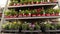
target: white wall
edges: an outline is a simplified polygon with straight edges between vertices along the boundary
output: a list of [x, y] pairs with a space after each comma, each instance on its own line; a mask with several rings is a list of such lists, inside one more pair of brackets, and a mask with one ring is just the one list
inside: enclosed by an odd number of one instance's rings
[[5, 6], [7, 0], [0, 0], [0, 6], [3, 7]]

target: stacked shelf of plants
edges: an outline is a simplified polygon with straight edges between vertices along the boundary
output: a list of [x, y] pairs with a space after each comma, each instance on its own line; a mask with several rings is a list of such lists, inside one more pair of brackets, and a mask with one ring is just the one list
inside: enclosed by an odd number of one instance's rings
[[60, 27], [59, 29], [60, 25], [57, 19], [56, 23], [55, 24], [54, 20], [51, 19], [56, 18], [60, 18], [60, 14], [59, 16], [60, 10], [58, 9], [52, 9], [54, 8], [52, 7], [57, 5], [57, 2], [53, 0], [47, 1], [49, 0], [10, 0], [10, 3], [7, 10], [4, 12], [4, 17], [5, 15], [4, 19], [5, 17], [6, 21], [2, 26], [3, 29], [1, 30], [4, 32], [49, 32], [47, 31], [52, 32], [60, 31], [60, 29], [59, 31]]

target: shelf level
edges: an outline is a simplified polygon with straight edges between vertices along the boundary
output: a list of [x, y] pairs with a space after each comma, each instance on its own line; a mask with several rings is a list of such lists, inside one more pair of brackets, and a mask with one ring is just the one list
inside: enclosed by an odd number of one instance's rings
[[4, 18], [8, 20], [11, 19], [36, 19], [47, 18], [60, 18], [60, 16], [42, 16], [40, 17], [26, 17], [14, 18]]
[[46, 4], [39, 4], [27, 5], [15, 6], [8, 6], [8, 8], [12, 8], [23, 7], [35, 6], [50, 6], [48, 5], [53, 6], [58, 4], [56, 3], [50, 3]]
[[60, 32], [60, 30], [46, 30], [46, 32]]
[[20, 31], [18, 30], [2, 30], [2, 32], [6, 32], [6, 33], [8, 32], [13, 33], [11, 32], [16, 32], [16, 33]]
[[[33, 31], [25, 30], [26, 31], [22, 30], [21, 32], [43, 32], [41, 30], [37, 30]], [[60, 30], [45, 30], [45, 32], [60, 32]]]
[[[42, 30], [32, 30], [34, 31], [26, 30], [21, 30], [21, 32], [42, 32]], [[19, 32], [19, 30], [2, 30], [2, 32]], [[60, 30], [45, 30], [45, 32], [60, 32]]]
[[32, 31], [28, 30], [21, 30], [21, 32], [43, 32], [40, 30], [36, 30]]

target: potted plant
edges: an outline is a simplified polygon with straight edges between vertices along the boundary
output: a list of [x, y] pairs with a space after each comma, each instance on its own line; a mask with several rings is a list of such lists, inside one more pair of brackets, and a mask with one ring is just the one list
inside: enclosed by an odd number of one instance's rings
[[34, 4], [34, 0], [31, 0], [31, 4]]
[[40, 25], [37, 23], [35, 23], [35, 28], [36, 30], [40, 30]]
[[32, 0], [27, 0], [27, 4], [30, 5]]
[[28, 16], [26, 17], [31, 17], [31, 14], [29, 10], [25, 10], [24, 16], [25, 14], [26, 16], [24, 17]]
[[7, 23], [2, 25], [2, 27], [5, 31], [5, 29], [8, 30], [9, 30], [9, 22]]
[[21, 7], [22, 3], [22, 2], [19, 3]]
[[41, 16], [40, 12], [38, 12], [37, 15], [39, 18]]
[[22, 0], [24, 1], [24, 5], [27, 5], [28, 4], [28, 0]]
[[[10, 16], [12, 19], [13, 17], [16, 18], [17, 17], [17, 12], [14, 9], [9, 10], [11, 11], [11, 16]], [[12, 16], [12, 17], [11, 16]]]
[[50, 30], [55, 30], [56, 29], [56, 25], [52, 24], [51, 25]]
[[20, 6], [23, 5], [24, 1], [23, 3], [23, 0], [20, 0]]
[[54, 10], [56, 16], [59, 16], [60, 10], [58, 9], [56, 10]]
[[23, 17], [24, 11], [25, 10], [19, 10], [19, 16], [17, 17]]
[[11, 12], [10, 10], [7, 10], [3, 13], [5, 14], [5, 18], [10, 18]]
[[38, 12], [39, 12], [43, 9], [39, 8], [35, 10], [37, 11]]
[[40, 12], [41, 16], [45, 16], [45, 10], [41, 10]]
[[36, 4], [39, 4], [41, 1], [42, 0], [36, 0]]
[[9, 6], [13, 6], [14, 4], [14, 2], [10, 2], [9, 5]]
[[36, 9], [37, 13], [37, 16], [41, 16], [40, 11], [41, 13], [41, 8], [37, 8], [39, 9]]
[[48, 28], [48, 31], [51, 27], [51, 24], [48, 23], [44, 24], [44, 25], [47, 31]]
[[51, 16], [55, 16], [54, 9], [50, 8], [49, 11], [51, 15]]
[[9, 6], [13, 6], [14, 3], [13, 0], [10, 0]]
[[49, 9], [45, 11], [46, 15], [46, 16], [50, 16], [50, 13]]
[[27, 30], [28, 26], [28, 24], [26, 22], [22, 24], [22, 30]]
[[[18, 32], [17, 31], [19, 29], [19, 27], [17, 23], [15, 22], [11, 23], [13, 22], [8, 22], [4, 24], [3, 25], [2, 27], [4, 32]], [[15, 31], [13, 30], [17, 30]], [[7, 30], [8, 31], [6, 31], [6, 30]]]
[[36, 17], [37, 11], [35, 10], [33, 10], [31, 11], [32, 17]]
[[56, 24], [57, 31], [58, 30], [60, 30], [60, 24]]
[[46, 4], [48, 1], [49, 0], [44, 0], [44, 4]]
[[30, 23], [29, 26], [29, 30], [32, 31], [34, 30], [35, 26], [35, 24]]
[[14, 2], [13, 6], [17, 6], [18, 1], [16, 0], [12, 1]]
[[20, 3], [22, 3], [22, 5], [26, 5], [26, 2], [28, 1], [24, 0], [20, 0]]
[[40, 12], [41, 14], [41, 9], [37, 9], [37, 16], [40, 17], [41, 16]]
[[21, 5], [18, 1], [16, 6], [20, 6]]
[[23, 5], [23, 0], [20, 0], [20, 5]]

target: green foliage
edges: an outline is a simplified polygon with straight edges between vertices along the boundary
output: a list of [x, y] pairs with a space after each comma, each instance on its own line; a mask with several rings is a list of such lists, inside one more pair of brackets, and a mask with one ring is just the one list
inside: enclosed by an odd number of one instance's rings
[[56, 13], [60, 13], [60, 9], [55, 9], [54, 12]]
[[37, 14], [37, 11], [36, 10], [32, 10], [31, 13], [32, 14]]
[[5, 29], [9, 30], [11, 29], [15, 30], [13, 29], [19, 29], [20, 26], [21, 28], [21, 23], [19, 21], [19, 23], [15, 21], [13, 22], [8, 22], [2, 25], [2, 28]]
[[44, 2], [47, 2], [47, 0], [44, 0]]
[[23, 23], [22, 26], [22, 30], [27, 30], [28, 26], [28, 24], [27, 23]]
[[13, 9], [9, 9], [11, 10], [6, 10], [5, 13], [6, 16], [13, 15], [17, 15], [17, 12]]
[[41, 14], [45, 14], [45, 10], [41, 10], [39, 13]]
[[3, 13], [7, 16], [12, 15], [10, 13], [12, 12], [9, 10], [7, 10]]
[[24, 14], [25, 11], [24, 10], [20, 10], [19, 13], [20, 14]]
[[48, 9], [48, 10], [50, 14], [54, 13], [54, 9], [52, 8]]
[[47, 24], [49, 23], [45, 24], [46, 29], [47, 28], [50, 28], [51, 26], [51, 24]]
[[35, 23], [35, 26], [36, 30], [40, 30], [40, 25], [37, 23]]
[[60, 22], [58, 22], [55, 27], [59, 29], [60, 29]]
[[25, 13], [23, 14], [29, 14], [31, 12], [29, 10], [25, 10]]

